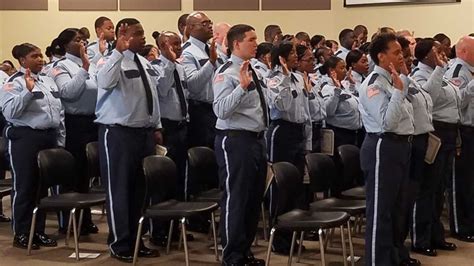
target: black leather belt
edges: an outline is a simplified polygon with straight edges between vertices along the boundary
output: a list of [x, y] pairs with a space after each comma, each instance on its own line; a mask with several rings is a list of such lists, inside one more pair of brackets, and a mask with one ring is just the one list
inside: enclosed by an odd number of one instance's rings
[[411, 143], [413, 140], [413, 135], [401, 135], [390, 132], [386, 132], [384, 133], [368, 133], [369, 136], [373, 136], [381, 138], [388, 138], [393, 140], [407, 142]]
[[217, 134], [230, 137], [250, 137], [260, 139], [264, 137], [265, 131], [257, 132], [250, 131], [244, 130], [217, 130]]
[[458, 124], [442, 122], [440, 121], [433, 121], [433, 125], [435, 129], [436, 130], [440, 130], [438, 129], [444, 130], [442, 129], [449, 130], [456, 130], [460, 127], [459, 126]]
[[185, 120], [177, 121], [163, 118], [161, 119], [162, 125], [165, 129], [165, 131], [167, 127], [170, 127], [178, 129], [184, 128], [187, 124], [187, 121]]
[[274, 120], [271, 122], [277, 124], [275, 125], [287, 126], [294, 127], [294, 128], [303, 130], [304, 128], [304, 123], [297, 123], [291, 122], [281, 119], [276, 119], [278, 120]]
[[474, 127], [472, 126], [468, 126], [462, 125], [461, 127], [461, 131], [469, 133], [474, 133]]

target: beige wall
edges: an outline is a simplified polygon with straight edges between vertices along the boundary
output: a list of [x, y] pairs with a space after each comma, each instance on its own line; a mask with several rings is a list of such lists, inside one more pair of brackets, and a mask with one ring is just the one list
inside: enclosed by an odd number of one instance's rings
[[[280, 24], [285, 33], [295, 33], [299, 31], [306, 31], [312, 34], [320, 33], [329, 38], [336, 38], [340, 30], [345, 27], [352, 27], [359, 23], [368, 25], [370, 35], [380, 26], [391, 26], [398, 29], [407, 29], [414, 30], [416, 35], [421, 37], [434, 35], [439, 32], [445, 32], [454, 40], [465, 34], [474, 32], [474, 0], [464, 0], [460, 3], [454, 4], [442, 4], [420, 5], [343, 8], [343, 0], [332, 0], [332, 11], [326, 11], [226, 11], [218, 11], [208, 12], [209, 17], [215, 22], [224, 21], [231, 23], [246, 23], [254, 25], [262, 41], [264, 27], [268, 24]], [[117, 22], [121, 17], [136, 17], [141, 21], [147, 33], [147, 40], [151, 42], [151, 31], [156, 30], [176, 30], [177, 17], [183, 13], [192, 11], [192, 0], [182, 0], [182, 11], [146, 12], [58, 12], [58, 0], [49, 0], [49, 11], [0, 11], [0, 59], [11, 58], [11, 49], [16, 43], [29, 42], [36, 44], [44, 49], [61, 30], [67, 27], [78, 27], [87, 26], [94, 36], [93, 22], [98, 16], [105, 15]]]

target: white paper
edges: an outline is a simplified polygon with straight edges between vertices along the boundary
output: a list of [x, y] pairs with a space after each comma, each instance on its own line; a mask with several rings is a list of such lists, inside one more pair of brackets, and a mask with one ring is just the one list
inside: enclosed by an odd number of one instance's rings
[[[99, 257], [100, 255], [100, 253], [79, 253], [79, 258], [82, 259], [94, 259]], [[69, 257], [70, 258], [74, 258], [74, 259], [76, 258], [76, 254], [74, 251]]]

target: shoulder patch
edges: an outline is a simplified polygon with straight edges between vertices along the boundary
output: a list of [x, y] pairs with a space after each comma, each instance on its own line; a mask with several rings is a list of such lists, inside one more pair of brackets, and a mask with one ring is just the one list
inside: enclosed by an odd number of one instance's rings
[[368, 83], [368, 86], [372, 85], [376, 80], [377, 79], [379, 75], [378, 73], [374, 73], [371, 77]]
[[380, 89], [377, 85], [373, 85], [375, 86], [372, 86], [368, 88], [367, 89], [367, 96], [369, 99], [376, 95], [378, 95], [380, 93]]
[[328, 86], [328, 82], [323, 82], [320, 87], [322, 90], [327, 84]]
[[19, 72], [17, 72], [10, 77], [7, 81], [7, 82], [11, 82], [15, 80], [15, 79], [24, 75], [24, 73], [17, 71]]
[[190, 42], [186, 42], [182, 47], [182, 50], [184, 50], [190, 46], [191, 46], [191, 43]]
[[338, 51], [333, 55], [337, 56], [342, 53], [342, 50], [340, 50]]
[[220, 73], [219, 74], [218, 73], [214, 79], [214, 84], [220, 83], [224, 81], [224, 74]]
[[6, 91], [12, 91], [14, 88], [14, 84], [12, 82], [8, 82], [3, 85], [3, 89]]
[[218, 74], [221, 74], [222, 73], [228, 68], [232, 65], [232, 61], [227, 61], [219, 70]]
[[417, 67], [413, 69], [411, 73], [411, 75], [414, 75], [417, 71], [421, 70]]
[[56, 67], [59, 63], [60, 62], [64, 61], [66, 58], [65, 57], [61, 59], [60, 59], [57, 61], [53, 63], [53, 67]]

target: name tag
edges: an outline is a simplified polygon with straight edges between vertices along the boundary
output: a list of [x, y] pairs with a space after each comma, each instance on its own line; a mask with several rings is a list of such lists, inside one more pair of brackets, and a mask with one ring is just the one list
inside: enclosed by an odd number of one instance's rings
[[208, 59], [202, 59], [198, 61], [200, 62], [199, 63], [201, 67], [205, 65], [207, 63]]
[[128, 70], [124, 71], [125, 76], [129, 79], [137, 78], [140, 77], [140, 72], [137, 70]]

